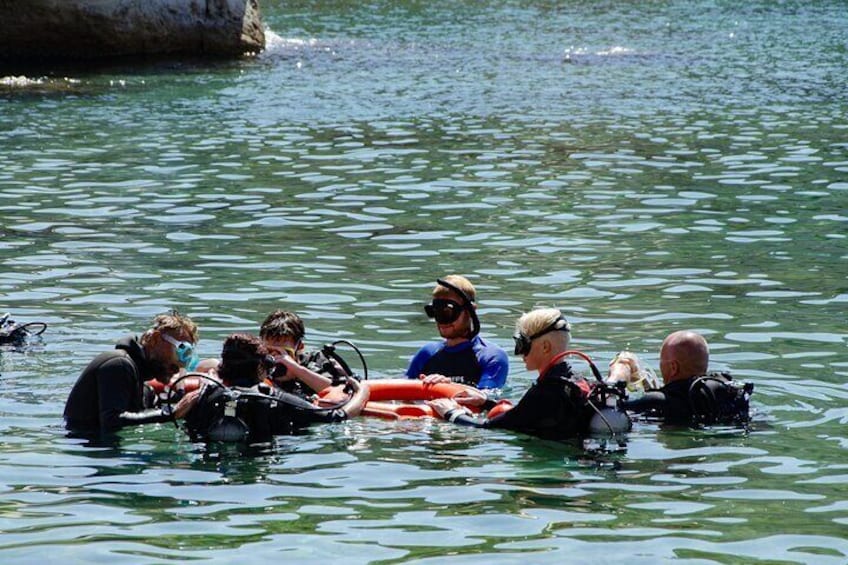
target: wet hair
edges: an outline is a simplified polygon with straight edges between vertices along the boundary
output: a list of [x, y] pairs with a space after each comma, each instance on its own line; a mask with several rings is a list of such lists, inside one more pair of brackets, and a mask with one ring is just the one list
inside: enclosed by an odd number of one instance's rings
[[[516, 323], [516, 330], [526, 336], [533, 336], [556, 324], [558, 320], [564, 319], [562, 312], [556, 308], [541, 308], [533, 310], [522, 315]], [[559, 325], [558, 329], [562, 329], [566, 331], [559, 331], [554, 333], [564, 336], [565, 341], [564, 344], [567, 347], [570, 340], [570, 324], [565, 321], [565, 326]]]
[[181, 314], [175, 309], [169, 313], [157, 315], [153, 321], [152, 327], [143, 334], [140, 340], [142, 346], [145, 346], [150, 340], [154, 332], [166, 332], [176, 339], [186, 339], [196, 344], [199, 336], [199, 332], [196, 324], [188, 317]]
[[233, 386], [252, 386], [260, 381], [259, 367], [266, 365], [269, 352], [260, 339], [250, 334], [232, 334], [224, 341], [218, 373], [225, 384]]
[[[476, 302], [476, 290], [472, 283], [466, 278], [460, 275], [450, 275], [443, 277], [444, 281], [458, 288], [464, 292], [472, 302]], [[437, 284], [432, 291], [432, 297], [445, 297], [455, 295], [457, 292], [440, 284]]]
[[296, 313], [280, 310], [276, 310], [267, 316], [263, 322], [260, 329], [260, 336], [262, 339], [275, 338], [292, 338], [296, 342], [301, 342], [305, 336], [305, 326], [303, 321]]

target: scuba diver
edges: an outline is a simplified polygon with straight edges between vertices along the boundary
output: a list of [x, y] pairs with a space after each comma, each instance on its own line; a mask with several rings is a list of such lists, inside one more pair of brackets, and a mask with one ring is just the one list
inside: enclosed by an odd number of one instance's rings
[[[346, 362], [336, 353], [334, 345], [327, 345], [318, 350], [306, 350], [304, 342], [306, 331], [304, 321], [295, 313], [278, 309], [267, 316], [261, 326], [259, 336], [265, 346], [276, 359], [289, 358], [308, 371], [301, 371], [295, 366], [290, 372], [287, 365], [278, 364], [272, 375], [276, 385], [286, 392], [307, 396], [315, 392], [319, 392], [328, 386], [336, 386], [345, 383], [352, 373]], [[304, 389], [303, 385], [307, 386], [309, 390]]]
[[[581, 353], [569, 350], [571, 326], [558, 308], [545, 308], [525, 313], [518, 321], [515, 336], [515, 355], [522, 356], [527, 369], [538, 371], [538, 378], [515, 406], [496, 415], [490, 410], [488, 419], [480, 421], [474, 419], [470, 412], [452, 399], [439, 399], [428, 402], [439, 415], [448, 421], [463, 425], [514, 430], [546, 439], [559, 440], [584, 436], [599, 432], [616, 434], [629, 431], [632, 422], [617, 406], [624, 395], [624, 385], [614, 387], [603, 384], [599, 371], [589, 359]], [[574, 374], [566, 358], [570, 355], [577, 355], [588, 361], [598, 383], [592, 383]]]
[[[206, 382], [200, 389], [187, 393], [183, 399], [190, 399], [190, 407], [185, 417], [185, 426], [193, 439], [217, 441], [243, 441], [254, 442], [267, 441], [274, 435], [291, 434], [313, 422], [337, 422], [358, 415], [368, 399], [368, 387], [351, 378], [346, 381], [351, 395], [346, 401], [338, 405], [323, 408], [315, 405], [301, 396], [277, 389], [269, 378], [281, 361], [285, 363], [286, 369], [300, 379], [305, 370], [288, 355], [275, 359], [260, 339], [248, 334], [232, 334], [225, 340], [217, 373], [220, 382], [210, 377], [204, 377]], [[183, 378], [193, 378], [194, 374], [189, 373]]]
[[115, 430], [125, 426], [167, 421], [182, 417], [188, 407], [188, 402], [152, 408], [145, 400], [144, 382], [150, 378], [165, 383], [182, 368], [193, 365], [196, 361], [195, 344], [198, 338], [197, 326], [188, 318], [175, 312], [156, 316], [151, 327], [140, 337], [128, 336], [118, 341], [114, 350], [97, 355], [84, 369], [70, 392], [64, 411], [66, 426], [70, 429], [83, 432]]
[[438, 280], [432, 292], [432, 301], [423, 308], [429, 318], [434, 319], [440, 335], [445, 341], [425, 344], [412, 358], [406, 372], [407, 378], [421, 378], [431, 382], [439, 382], [438, 377], [445, 376], [451, 381], [472, 386], [485, 390], [490, 389], [495, 390], [503, 388], [507, 378], [509, 369], [507, 353], [496, 344], [486, 341], [479, 336], [480, 324], [476, 311], [476, 290], [469, 280], [460, 275], [450, 275]]
[[[345, 343], [352, 347], [361, 358], [367, 379], [367, 368], [361, 354], [356, 346], [344, 339], [324, 346], [317, 350], [306, 350], [304, 342], [306, 332], [303, 320], [295, 313], [278, 309], [268, 315], [261, 325], [259, 336], [271, 356], [275, 356], [276, 364], [269, 375], [274, 384], [283, 391], [302, 396], [306, 398], [331, 386], [336, 386], [346, 383], [348, 377], [355, 376], [346, 362], [336, 351], [336, 344]], [[197, 366], [194, 372], [216, 374], [220, 363], [218, 358], [203, 359]]]
[[[626, 410], [653, 418], [662, 419], [665, 423], [681, 425], [744, 424], [749, 421], [749, 400], [754, 388], [752, 383], [740, 385], [733, 381], [731, 375], [725, 372], [708, 372], [709, 348], [704, 336], [692, 331], [676, 331], [667, 336], [662, 344], [660, 352], [660, 365], [664, 386], [658, 389], [648, 389], [643, 396], [621, 403]], [[633, 369], [633, 358], [629, 356], [614, 360], [610, 373], [627, 374], [631, 371], [618, 369], [613, 365], [624, 364]]]

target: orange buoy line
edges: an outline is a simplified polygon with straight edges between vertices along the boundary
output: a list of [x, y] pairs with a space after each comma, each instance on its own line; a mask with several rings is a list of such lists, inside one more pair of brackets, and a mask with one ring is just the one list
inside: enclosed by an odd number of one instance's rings
[[[224, 384], [217, 378], [204, 373], [188, 373], [168, 383], [163, 383], [155, 379], [151, 379], [144, 382], [144, 385], [150, 388], [156, 395], [160, 395], [163, 399], [171, 394], [175, 391], [186, 393], [200, 389], [205, 382], [210, 382], [218, 384]], [[275, 386], [272, 380], [265, 378], [262, 382], [270, 387]]]
[[[410, 379], [382, 379], [366, 381], [370, 392], [369, 400], [362, 411], [362, 415], [390, 419], [414, 419], [428, 417], [438, 417], [435, 411], [425, 401], [443, 398], [450, 399], [477, 398], [484, 402], [487, 398], [485, 393], [473, 387], [456, 383], [445, 383], [425, 384], [422, 380]], [[320, 396], [325, 401], [335, 397], [337, 386], [322, 392]], [[471, 411], [479, 412], [480, 408], [476, 406], [467, 406]]]
[[[170, 384], [163, 383], [155, 379], [151, 379], [143, 383], [147, 386], [156, 394], [166, 394], [171, 388]], [[184, 379], [180, 384], [180, 390], [188, 392], [199, 389], [202, 384], [200, 378]]]

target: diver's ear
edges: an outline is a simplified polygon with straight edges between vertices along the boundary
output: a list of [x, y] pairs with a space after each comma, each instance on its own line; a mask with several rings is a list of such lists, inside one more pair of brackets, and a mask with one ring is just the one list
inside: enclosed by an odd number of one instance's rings
[[668, 364], [669, 369], [668, 380], [675, 380], [680, 373], [680, 364], [678, 360], [671, 360]]

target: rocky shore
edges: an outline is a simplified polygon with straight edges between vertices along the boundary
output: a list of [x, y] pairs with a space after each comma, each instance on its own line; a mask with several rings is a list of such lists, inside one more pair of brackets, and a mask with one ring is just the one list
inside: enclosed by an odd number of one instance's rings
[[205, 56], [237, 56], [262, 50], [265, 44], [264, 29], [257, 0], [0, 0], [0, 61], [15, 63], [46, 60], [73, 61], [99, 60], [118, 57], [180, 55]]

